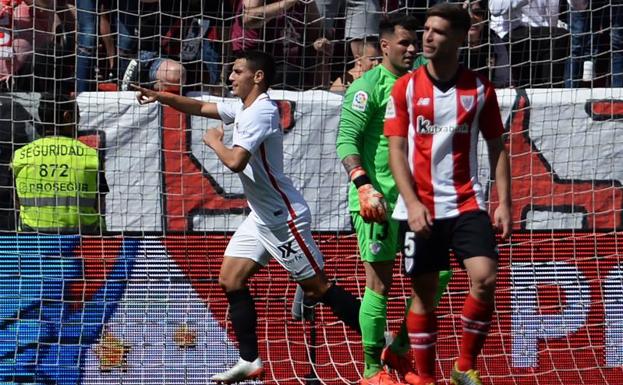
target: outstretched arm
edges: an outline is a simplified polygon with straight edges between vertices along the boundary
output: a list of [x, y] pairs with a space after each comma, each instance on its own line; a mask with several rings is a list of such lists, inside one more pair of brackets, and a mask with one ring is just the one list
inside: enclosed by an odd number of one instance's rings
[[145, 104], [152, 103], [157, 101], [161, 103], [172, 107], [179, 111], [187, 114], [201, 116], [216, 119], [221, 119], [220, 115], [219, 115], [216, 103], [204, 102], [191, 98], [174, 94], [172, 93], [152, 90], [135, 85], [130, 86], [136, 90], [137, 90], [137, 99], [140, 104]]
[[264, 27], [269, 21], [280, 15], [285, 11], [296, 5], [299, 0], [281, 0], [267, 5], [264, 0], [244, 0], [243, 15], [243, 28], [252, 29]]

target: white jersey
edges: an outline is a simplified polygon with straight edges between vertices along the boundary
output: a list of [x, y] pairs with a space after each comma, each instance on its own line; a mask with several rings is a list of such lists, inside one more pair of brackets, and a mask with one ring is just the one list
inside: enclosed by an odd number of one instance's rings
[[301, 193], [294, 187], [290, 179], [283, 174], [283, 135], [280, 125], [278, 106], [263, 92], [249, 107], [245, 108], [242, 103], [217, 103], [217, 110], [223, 122], [227, 124], [234, 123], [233, 136], [233, 146], [241, 147], [252, 153], [249, 162], [244, 170], [238, 174], [241, 180], [248, 203], [259, 223], [269, 226], [281, 225], [302, 215], [309, 215], [309, 208]]

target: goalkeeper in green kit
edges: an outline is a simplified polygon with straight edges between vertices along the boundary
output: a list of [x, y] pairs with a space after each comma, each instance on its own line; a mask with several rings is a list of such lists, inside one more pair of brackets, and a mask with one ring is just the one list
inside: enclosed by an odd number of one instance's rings
[[[349, 208], [358, 240], [360, 254], [366, 271], [366, 285], [359, 316], [361, 327], [365, 366], [360, 385], [399, 385], [384, 369], [384, 364], [398, 371], [409, 384], [419, 385], [419, 378], [415, 373], [411, 359], [409, 338], [404, 323], [390, 346], [385, 347], [384, 333], [386, 328], [387, 296], [391, 288], [394, 262], [399, 247], [398, 222], [390, 218], [398, 196], [398, 191], [389, 168], [388, 151], [388, 141], [383, 132], [385, 108], [395, 81], [414, 67], [424, 64], [425, 60], [417, 55], [416, 18], [404, 15], [397, 15], [380, 22], [379, 37], [382, 54], [382, 63], [351, 84], [344, 97], [337, 140], [337, 152], [350, 178], [349, 197]], [[451, 276], [451, 272], [441, 272], [437, 300], [442, 294]]]

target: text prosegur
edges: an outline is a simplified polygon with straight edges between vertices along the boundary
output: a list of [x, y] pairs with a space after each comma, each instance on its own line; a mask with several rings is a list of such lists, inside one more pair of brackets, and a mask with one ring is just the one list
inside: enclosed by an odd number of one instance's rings
[[18, 190], [24, 192], [55, 192], [64, 191], [71, 192], [75, 191], [82, 192], [89, 192], [89, 187], [87, 183], [59, 182], [40, 182], [36, 183], [23, 183], [18, 186]]

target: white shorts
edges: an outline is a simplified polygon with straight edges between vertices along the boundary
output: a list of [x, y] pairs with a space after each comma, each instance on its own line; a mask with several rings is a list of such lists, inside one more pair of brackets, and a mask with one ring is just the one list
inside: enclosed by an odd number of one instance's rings
[[263, 266], [267, 265], [271, 256], [290, 273], [291, 277], [296, 281], [304, 280], [312, 277], [319, 273], [324, 267], [323, 256], [311, 234], [311, 217], [303, 215], [278, 227], [270, 227], [257, 223], [252, 212], [238, 228], [230, 240], [225, 251], [225, 256], [232, 257], [248, 258]]

